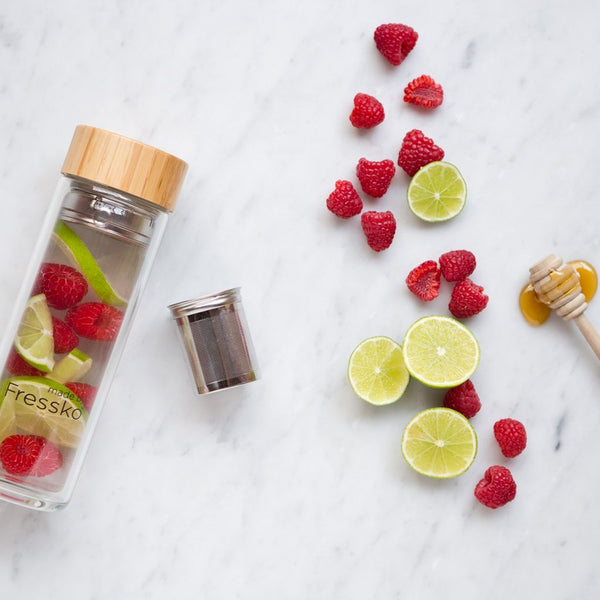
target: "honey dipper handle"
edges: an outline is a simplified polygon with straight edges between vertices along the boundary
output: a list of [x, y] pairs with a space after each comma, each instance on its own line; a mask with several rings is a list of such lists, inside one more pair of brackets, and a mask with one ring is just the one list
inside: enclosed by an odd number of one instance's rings
[[600, 336], [584, 313], [573, 319], [579, 329], [598, 358], [600, 358]]

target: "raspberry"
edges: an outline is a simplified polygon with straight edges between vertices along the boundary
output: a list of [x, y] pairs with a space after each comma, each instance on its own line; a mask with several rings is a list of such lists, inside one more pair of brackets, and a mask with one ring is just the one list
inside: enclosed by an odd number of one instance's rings
[[439, 261], [442, 274], [446, 281], [451, 282], [461, 281], [471, 275], [475, 269], [476, 265], [476, 259], [473, 253], [467, 250], [455, 250], [443, 254], [439, 257]]
[[353, 126], [357, 128], [368, 129], [374, 127], [383, 121], [385, 117], [383, 105], [375, 97], [362, 93], [357, 93], [354, 98], [354, 107], [349, 117]]
[[365, 158], [361, 158], [358, 163], [356, 169], [356, 173], [363, 191], [371, 197], [378, 198], [382, 197], [387, 191], [395, 172], [395, 166], [393, 161], [387, 159], [380, 161], [370, 161]]
[[337, 216], [345, 219], [350, 218], [360, 213], [363, 207], [363, 204], [361, 199], [351, 182], [344, 180], [337, 180], [335, 186], [335, 190], [331, 193], [327, 199], [327, 208]]
[[9, 353], [5, 367], [9, 373], [15, 376], [24, 376], [33, 377], [42, 376], [45, 374], [31, 365], [24, 359], [20, 356], [14, 348], [12, 348]]
[[479, 397], [471, 380], [468, 380], [456, 387], [448, 389], [444, 397], [443, 405], [448, 408], [454, 409], [462, 414], [468, 419], [474, 417], [479, 411], [481, 407], [481, 403]]
[[375, 29], [374, 36], [374, 40], [377, 48], [382, 55], [393, 65], [397, 66], [402, 62], [415, 46], [418, 38], [418, 33], [410, 27], [402, 24], [382, 24]]
[[487, 469], [482, 480], [475, 487], [474, 494], [478, 501], [490, 508], [494, 509], [503, 506], [515, 498], [517, 487], [510, 471], [505, 466], [495, 465]]
[[51, 474], [62, 466], [62, 456], [59, 450], [51, 442], [40, 436], [15, 434], [4, 439], [0, 447], [0, 460], [5, 471], [12, 475], [20, 475], [41, 477]]
[[415, 175], [420, 168], [434, 161], [441, 161], [445, 156], [444, 150], [435, 144], [433, 140], [425, 136], [421, 130], [414, 129], [405, 134], [398, 157], [398, 165], [411, 177]]
[[112, 341], [117, 337], [124, 315], [119, 309], [99, 302], [87, 302], [79, 305], [70, 309], [66, 314], [66, 323], [74, 330], [76, 334], [89, 339], [103, 341]]
[[449, 304], [449, 311], [457, 318], [467, 318], [475, 315], [482, 311], [487, 305], [489, 298], [483, 292], [484, 288], [473, 283], [471, 279], [467, 278], [456, 283], [452, 292]]
[[75, 269], [67, 265], [55, 263], [44, 263], [41, 267], [34, 288], [34, 293], [38, 294], [41, 293], [45, 294], [49, 306], [59, 310], [67, 309], [79, 303], [87, 293], [88, 289], [88, 285], [84, 276]]
[[525, 449], [527, 442], [527, 437], [525, 427], [520, 421], [514, 419], [507, 418], [497, 421], [494, 425], [494, 435], [500, 447], [502, 454], [506, 457], [512, 458], [520, 454]]
[[53, 333], [54, 343], [54, 351], [59, 354], [68, 353], [77, 347], [79, 343], [79, 339], [70, 327], [56, 317], [52, 316]]
[[443, 101], [443, 88], [438, 84], [428, 75], [422, 75], [409, 83], [404, 91], [404, 101], [424, 108], [431, 109], [435, 108], [441, 105]]
[[406, 283], [410, 291], [423, 301], [430, 301], [434, 299], [439, 295], [439, 291], [441, 276], [440, 271], [436, 262], [431, 259], [422, 263], [410, 271], [406, 279]]
[[368, 245], [375, 251], [378, 252], [385, 250], [391, 245], [396, 231], [396, 222], [393, 214], [389, 211], [384, 212], [372, 211], [367, 211], [362, 214], [361, 219], [361, 226], [366, 236]]
[[97, 388], [89, 384], [80, 382], [70, 382], [64, 385], [72, 391], [78, 396], [88, 413], [91, 409], [97, 392]]

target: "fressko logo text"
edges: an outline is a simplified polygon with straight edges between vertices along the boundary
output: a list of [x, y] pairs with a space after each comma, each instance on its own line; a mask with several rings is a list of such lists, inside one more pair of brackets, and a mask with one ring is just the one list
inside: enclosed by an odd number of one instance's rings
[[77, 396], [71, 392], [67, 393], [59, 389], [48, 386], [47, 391], [48, 398], [42, 396], [38, 396], [30, 391], [26, 391], [20, 388], [17, 382], [8, 382], [6, 390], [5, 398], [12, 397], [15, 402], [20, 402], [28, 406], [65, 418], [69, 418], [78, 421], [82, 416], [82, 410], [73, 405], [71, 401], [77, 399]]

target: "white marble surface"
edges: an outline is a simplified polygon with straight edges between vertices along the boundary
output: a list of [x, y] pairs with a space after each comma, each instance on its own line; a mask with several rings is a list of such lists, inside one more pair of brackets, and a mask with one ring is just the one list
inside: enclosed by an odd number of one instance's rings
[[[597, 361], [573, 327], [555, 320], [535, 331], [520, 318], [516, 301], [530, 265], [551, 252], [600, 264], [597, 158], [600, 123], [599, 6], [586, 0], [508, 0], [501, 3], [424, 1], [332, 2], [136, 1], [23, 0], [0, 7], [0, 131], [2, 208], [0, 326], [5, 326], [75, 124], [87, 123], [135, 137], [186, 158], [191, 167], [176, 213], [172, 217], [72, 503], [63, 513], [41, 514], [7, 504], [0, 505], [0, 586], [2, 598], [197, 598], [212, 599], [317, 598], [593, 598], [600, 590], [597, 556], [600, 549], [599, 480], [600, 374]], [[478, 257], [477, 280], [491, 296], [487, 310], [470, 322], [482, 346], [482, 363], [473, 378], [485, 406], [474, 420], [481, 441], [473, 469], [454, 481], [431, 481], [412, 473], [402, 459], [398, 445], [404, 425], [420, 409], [438, 404], [442, 395], [412, 382], [402, 402], [377, 410], [354, 398], [345, 378], [348, 353], [364, 337], [382, 333], [399, 339], [415, 317], [446, 310], [442, 299], [430, 308], [412, 298], [402, 282], [411, 266], [459, 246], [473, 250]], [[416, 126], [434, 138], [466, 176], [471, 196], [459, 219], [434, 228], [415, 221], [403, 200], [408, 178], [398, 175], [389, 194], [372, 206], [393, 210], [399, 222], [391, 249], [377, 256], [364, 243], [358, 220], [340, 222], [325, 210], [325, 199], [337, 178], [352, 178], [357, 158], [395, 158], [404, 132]], [[262, 369], [261, 382], [203, 398], [194, 396], [166, 304], [239, 284]], [[374, 48], [371, 32], [382, 22], [405, 22], [421, 33], [416, 49], [398, 69], [388, 68]], [[471, 490], [488, 465], [509, 463], [519, 486], [516, 501], [495, 512], [475, 502]], [[426, 72], [445, 86], [446, 102], [432, 115], [413, 110], [400, 101], [405, 83]], [[502, 459], [490, 432], [494, 421], [509, 415], [525, 422], [530, 444], [521, 458]], [[387, 120], [373, 132], [357, 133], [347, 120], [355, 92], [375, 93], [386, 105]], [[587, 312], [600, 325], [598, 300]]]

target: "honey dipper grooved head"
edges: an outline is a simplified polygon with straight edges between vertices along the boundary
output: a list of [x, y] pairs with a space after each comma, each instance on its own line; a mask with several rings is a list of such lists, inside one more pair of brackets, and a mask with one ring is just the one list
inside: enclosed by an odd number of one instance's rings
[[530, 281], [540, 301], [547, 305], [565, 320], [569, 320], [582, 314], [588, 306], [581, 289], [579, 274], [571, 264], [564, 263], [562, 259], [554, 255], [550, 255], [530, 268]]

